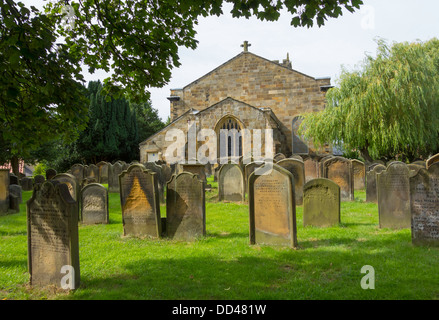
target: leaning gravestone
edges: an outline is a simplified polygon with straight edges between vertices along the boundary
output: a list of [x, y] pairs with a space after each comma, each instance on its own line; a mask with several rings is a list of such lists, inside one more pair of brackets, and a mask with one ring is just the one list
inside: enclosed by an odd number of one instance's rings
[[187, 172], [183, 172], [178, 175], [174, 175], [167, 184], [166, 211], [166, 229], [168, 237], [180, 240], [194, 240], [205, 235], [206, 231], [205, 198], [204, 182], [196, 175]]
[[249, 204], [250, 226], [250, 244], [265, 244], [286, 245], [292, 247], [297, 247], [296, 217], [294, 187], [294, 177], [290, 172], [275, 164], [273, 164], [271, 172], [263, 175], [257, 175], [256, 171], [249, 176]]
[[423, 168], [418, 171], [417, 175], [410, 178], [410, 194], [411, 216], [411, 225], [412, 243], [415, 245], [420, 245], [439, 246], [439, 163], [435, 163], [430, 166], [428, 170]]
[[0, 169], [0, 214], [4, 213], [2, 214], [8, 213], [9, 208], [10, 204], [9, 193], [9, 170], [7, 169]]
[[108, 190], [102, 185], [97, 183], [92, 183], [85, 186], [81, 191], [81, 223], [86, 224], [108, 224], [109, 222]]
[[377, 175], [377, 190], [378, 200], [379, 222], [380, 228], [386, 228], [397, 229], [410, 228], [411, 224], [410, 199], [409, 170], [406, 164], [401, 162], [392, 162], [386, 170]]
[[333, 181], [340, 186], [341, 198], [342, 201], [353, 201], [354, 199], [353, 173], [353, 170], [351, 161], [345, 158], [341, 157], [334, 157], [327, 160], [323, 162], [323, 171], [324, 177]]
[[122, 211], [123, 228], [125, 236], [131, 235], [136, 236], [146, 236], [154, 238], [160, 238], [162, 232], [157, 175], [153, 172], [145, 169], [144, 165], [132, 165], [119, 176], [120, 184], [120, 195]]
[[305, 183], [305, 170], [303, 161], [295, 159], [283, 159], [285, 160], [280, 160], [277, 164], [290, 172], [294, 176], [295, 198], [295, 205], [303, 205], [303, 187]]
[[244, 177], [241, 167], [237, 164], [223, 164], [218, 173], [218, 197], [219, 201], [226, 201], [239, 202], [245, 200]]
[[66, 185], [53, 181], [49, 181], [42, 184], [36, 185], [32, 197], [27, 203], [28, 262], [28, 266], [30, 277], [30, 284], [40, 286], [53, 285], [57, 287], [62, 287], [62, 280], [65, 275], [62, 268], [70, 268], [69, 273], [74, 280], [68, 285], [73, 289], [78, 288], [80, 281], [79, 256], [77, 202], [71, 197]]
[[309, 181], [305, 184], [304, 189], [303, 221], [304, 226], [326, 227], [337, 226], [340, 222], [340, 188], [336, 183], [328, 179], [320, 178]]
[[46, 170], [46, 180], [50, 180], [55, 176], [57, 175], [57, 171], [54, 169], [50, 169], [52, 168]]
[[122, 164], [119, 162], [114, 163], [116, 164], [110, 165], [109, 164], [108, 179], [108, 186], [109, 192], [113, 193], [117, 193], [120, 191], [119, 182], [119, 175], [122, 173], [123, 169]]
[[366, 172], [365, 168], [365, 164], [359, 160], [353, 159], [352, 161], [351, 159], [353, 171], [354, 189], [355, 190], [361, 190], [365, 189], [365, 176]]
[[25, 191], [32, 191], [33, 189], [33, 182], [32, 178], [28, 177], [23, 177], [20, 181], [20, 185], [22, 186], [22, 190]]
[[386, 170], [385, 166], [380, 164], [376, 164], [373, 169], [366, 173], [366, 202], [376, 203], [378, 202], [377, 193], [377, 183], [376, 185], [377, 174], [378, 174]]

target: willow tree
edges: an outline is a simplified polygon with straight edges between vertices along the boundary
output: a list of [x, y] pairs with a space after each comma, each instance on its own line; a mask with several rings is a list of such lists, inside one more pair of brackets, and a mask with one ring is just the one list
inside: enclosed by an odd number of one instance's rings
[[327, 143], [334, 144], [342, 144], [345, 150], [358, 150], [366, 161], [381, 158], [392, 158], [409, 159], [434, 153], [439, 148], [439, 40], [433, 39], [427, 42], [395, 43], [389, 46], [384, 40], [379, 40], [376, 57], [367, 55], [359, 69], [354, 71], [342, 70], [337, 86], [329, 90], [326, 96], [327, 102], [326, 108], [318, 113], [303, 114], [304, 119], [299, 130], [306, 138], [311, 139], [316, 146], [321, 146]]

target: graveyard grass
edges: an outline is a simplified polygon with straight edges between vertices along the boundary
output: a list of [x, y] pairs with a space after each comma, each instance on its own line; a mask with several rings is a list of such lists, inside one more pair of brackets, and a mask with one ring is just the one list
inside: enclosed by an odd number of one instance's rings
[[[0, 217], [0, 299], [67, 299], [96, 300], [113, 299], [206, 300], [213, 299], [274, 300], [335, 299], [339, 300], [370, 299], [389, 300], [419, 299], [428, 300], [439, 299], [439, 275], [438, 270], [439, 248], [413, 247], [409, 229], [396, 231], [378, 228], [378, 210], [376, 204], [365, 203], [365, 191], [356, 192], [355, 202], [342, 202], [341, 223], [338, 227], [324, 228], [302, 227], [302, 206], [297, 207], [297, 230], [299, 247], [295, 249], [288, 248], [249, 244], [249, 217], [247, 204], [221, 203], [217, 201], [217, 184], [209, 178], [208, 182], [215, 188], [206, 194], [207, 236], [194, 242], [176, 241], [164, 238], [159, 240], [142, 239], [121, 236], [123, 232], [119, 193], [110, 193], [110, 225], [79, 226], [79, 239], [81, 287], [72, 291], [50, 288], [39, 289], [30, 287], [27, 263], [26, 201], [31, 197], [31, 192], [23, 192], [23, 202], [20, 206], [20, 213]], [[375, 268], [375, 290], [365, 290], [361, 289], [362, 268], [365, 264]], [[166, 208], [162, 204], [160, 213], [165, 216]]]

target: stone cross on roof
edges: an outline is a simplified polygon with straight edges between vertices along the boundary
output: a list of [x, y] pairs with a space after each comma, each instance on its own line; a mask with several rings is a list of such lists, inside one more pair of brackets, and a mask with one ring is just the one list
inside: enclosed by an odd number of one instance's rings
[[240, 46], [244, 48], [244, 52], [248, 52], [248, 47], [252, 45], [247, 42], [249, 41], [244, 41], [244, 43]]

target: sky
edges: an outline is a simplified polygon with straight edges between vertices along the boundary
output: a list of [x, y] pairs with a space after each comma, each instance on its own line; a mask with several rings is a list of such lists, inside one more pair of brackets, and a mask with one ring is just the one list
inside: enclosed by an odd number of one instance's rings
[[[286, 11], [281, 13], [279, 20], [275, 22], [264, 22], [253, 18], [232, 18], [228, 7], [224, 6], [224, 14], [219, 17], [200, 18], [196, 29], [197, 33], [198, 47], [194, 50], [181, 47], [179, 51], [181, 66], [172, 70], [172, 77], [168, 84], [162, 88], [149, 88], [153, 108], [157, 109], [162, 120], [166, 121], [170, 113], [170, 103], [167, 99], [170, 95], [170, 90], [183, 87], [204, 75], [242, 52], [241, 44], [247, 40], [250, 44], [249, 51], [269, 60], [284, 60], [289, 55], [293, 69], [316, 78], [331, 76], [331, 85], [337, 85], [336, 81], [343, 65], [349, 69], [355, 69], [364, 59], [366, 54], [375, 55], [377, 46], [376, 39], [381, 38], [391, 42], [401, 42], [426, 41], [439, 36], [439, 0], [363, 0], [364, 5], [354, 13], [349, 13], [346, 9], [341, 17], [327, 20], [324, 26], [311, 28], [301, 27], [297, 28], [290, 25], [291, 17]], [[98, 79], [103, 80], [106, 75], [98, 72], [92, 75], [85, 73], [85, 79], [89, 81]], [[43, 2], [40, 0], [20, 0], [25, 3]]]

